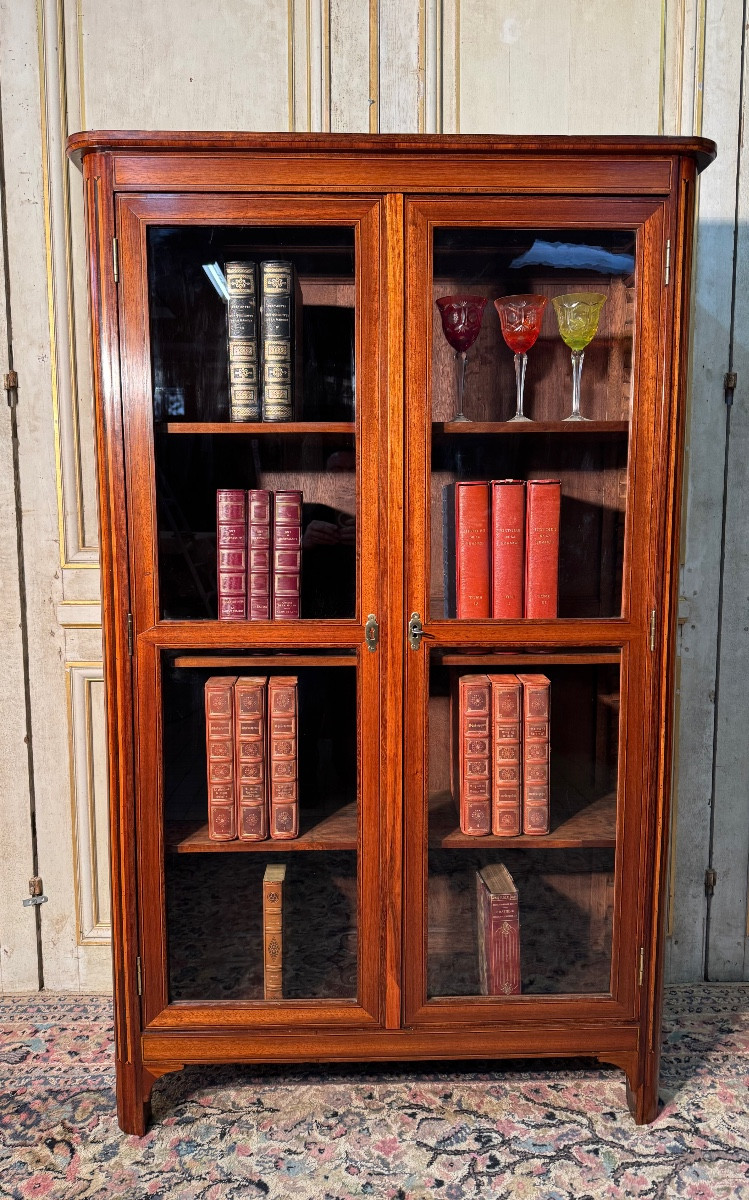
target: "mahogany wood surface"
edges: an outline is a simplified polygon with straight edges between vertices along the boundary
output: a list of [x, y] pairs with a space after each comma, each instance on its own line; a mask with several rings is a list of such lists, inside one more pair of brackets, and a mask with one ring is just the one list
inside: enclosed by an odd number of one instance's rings
[[233, 841], [212, 841], [208, 835], [208, 826], [204, 823], [190, 825], [182, 823], [167, 824], [165, 836], [166, 849], [172, 853], [240, 853], [253, 852], [272, 853], [302, 851], [357, 850], [357, 812], [355, 803], [351, 803], [332, 813], [320, 815], [304, 810], [300, 813], [300, 835], [294, 839], [252, 841], [237, 839]]
[[[160, 1073], [201, 1062], [511, 1057], [589, 1054], [622, 1067], [635, 1120], [652, 1120], [657, 1101], [678, 539], [694, 179], [716, 152], [705, 139], [460, 137], [103, 132], [74, 134], [67, 149], [84, 164], [93, 331], [110, 786], [118, 1115], [123, 1130], [144, 1132], [151, 1085]], [[357, 801], [309, 827], [278, 851], [357, 849], [357, 1000], [170, 1003], [167, 975], [165, 871], [185, 853], [238, 855], [240, 843], [207, 844], [199, 825], [178, 833], [164, 824], [164, 669], [242, 667], [356, 666]], [[303, 281], [315, 303], [356, 305], [356, 421], [233, 425], [227, 422], [154, 422], [146, 245], [150, 225], [346, 226], [355, 233], [356, 281]], [[238, 434], [257, 439], [336, 434], [354, 440], [356, 462], [351, 502], [357, 530], [355, 615], [351, 619], [275, 622], [163, 619], [160, 596], [155, 435]], [[551, 343], [537, 350], [559, 383], [538, 398], [540, 420], [527, 427], [501, 422], [511, 355], [497, 367], [503, 401], [470, 426], [454, 426], [444, 352], [434, 338], [432, 238], [436, 228], [635, 230], [635, 289], [612, 291], [612, 337], [603, 332], [613, 373], [587, 426], [561, 424], [569, 400], [563, 358]], [[470, 447], [470, 434], [516, 446], [559, 445], [564, 483], [608, 514], [600, 535], [611, 539], [625, 513], [619, 616], [588, 615], [544, 621], [454, 621], [431, 615], [439, 590], [431, 527], [437, 444]], [[546, 845], [554, 857], [615, 851], [610, 990], [595, 994], [428, 997], [426, 981], [428, 853], [457, 854], [512, 841], [519, 853]], [[444, 719], [444, 698], [429, 696], [431, 654], [445, 668], [523, 665], [589, 673], [577, 695], [592, 701], [598, 774], [567, 813], [561, 805], [546, 838], [468, 839], [459, 833], [446, 797], [429, 796], [430, 722]], [[418, 611], [426, 632], [418, 651], [409, 648], [405, 624]], [[376, 615], [381, 637], [375, 654], [364, 646], [364, 621]], [[589, 674], [618, 664], [618, 692]], [[589, 445], [602, 458], [583, 480], [580, 456]], [[632, 364], [621, 357], [624, 318], [631, 320]], [[119, 238], [120, 280], [113, 277], [111, 240]], [[671, 283], [663, 275], [666, 240], [671, 242]], [[241, 844], [241, 851], [277, 849], [269, 842]], [[134, 654], [128, 652], [128, 613], [132, 614]], [[615, 793], [605, 783], [613, 768], [619, 778]], [[656, 610], [654, 651], [650, 647], [651, 611]]]

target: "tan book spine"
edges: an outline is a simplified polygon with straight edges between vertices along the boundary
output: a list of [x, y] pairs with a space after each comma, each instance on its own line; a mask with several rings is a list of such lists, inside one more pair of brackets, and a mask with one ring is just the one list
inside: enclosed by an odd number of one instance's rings
[[270, 775], [270, 837], [276, 839], [291, 839], [298, 837], [299, 825], [297, 743], [298, 697], [298, 681], [296, 676], [271, 676], [268, 685], [269, 757]]
[[543, 835], [549, 833], [550, 823], [550, 681], [545, 675], [517, 675], [523, 686], [523, 727], [522, 731], [523, 751], [522, 771], [523, 791], [523, 833], [529, 835]]
[[519, 908], [517, 890], [510, 874], [502, 864], [492, 864], [476, 872], [476, 885], [478, 921], [479, 974], [482, 994], [497, 995], [513, 995], [521, 993]]
[[233, 692], [236, 677], [211, 677], [206, 681], [204, 693], [205, 701], [208, 808], [208, 828], [210, 840], [234, 840], [237, 835], [234, 765]]
[[488, 675], [463, 675], [459, 681], [459, 784], [460, 788], [459, 807], [461, 832], [473, 836], [489, 835], [491, 828], [491, 690]]
[[522, 686], [517, 676], [511, 674], [489, 675], [492, 697], [492, 751], [493, 755], [492, 776], [492, 834], [504, 837], [518, 836], [522, 831], [521, 751]]
[[269, 1000], [283, 999], [282, 975], [283, 949], [283, 892], [286, 870], [285, 864], [271, 864], [266, 867], [263, 882], [263, 934], [264, 956], [264, 999]]
[[239, 840], [265, 840], [268, 835], [268, 807], [266, 757], [267, 752], [266, 719], [266, 677], [239, 677], [236, 681], [234, 692], [235, 764], [235, 782], [237, 801], [237, 826]]

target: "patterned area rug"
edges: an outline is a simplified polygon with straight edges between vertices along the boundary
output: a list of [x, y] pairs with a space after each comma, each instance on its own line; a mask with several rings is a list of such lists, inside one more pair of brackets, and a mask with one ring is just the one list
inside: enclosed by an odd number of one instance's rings
[[424, 1067], [192, 1068], [160, 1080], [153, 1091], [154, 1126], [143, 1140], [120, 1134], [116, 1123], [109, 1000], [43, 994], [0, 999], [0, 1070], [2, 1074], [0, 1197], [44, 1197], [52, 1200], [133, 1200], [154, 1195], [167, 1200], [346, 1200], [368, 1196], [383, 1200], [461, 1200], [465, 1197], [530, 1198], [537, 1200], [615, 1200], [634, 1197], [749, 1198], [749, 985], [700, 985], [667, 989], [662, 1084], [664, 1107], [652, 1126], [637, 1128], [628, 1116], [622, 1072], [581, 1063], [537, 1064], [452, 1064], [451, 1069]]

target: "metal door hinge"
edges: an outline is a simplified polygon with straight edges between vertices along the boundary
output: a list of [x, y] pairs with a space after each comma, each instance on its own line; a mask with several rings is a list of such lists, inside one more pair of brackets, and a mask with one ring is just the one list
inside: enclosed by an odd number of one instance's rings
[[365, 642], [370, 652], [375, 652], [379, 641], [379, 626], [375, 614], [370, 613], [365, 624]]
[[714, 893], [717, 882], [717, 871], [713, 868], [707, 868], [705, 872], [705, 893], [707, 897], [711, 897]]
[[727, 372], [724, 376], [724, 398], [726, 405], [731, 406], [733, 403], [735, 390], [737, 386], [737, 372]]
[[670, 282], [671, 249], [671, 241], [669, 238], [666, 242], [665, 257], [664, 285], [668, 286]]
[[13, 401], [12, 394], [17, 392], [18, 386], [18, 376], [16, 370], [11, 370], [4, 374], [4, 389], [7, 394], [7, 401], [9, 406], [12, 406]]
[[649, 647], [651, 652], [655, 652], [657, 612], [655, 608], [651, 609], [649, 632]]
[[424, 634], [422, 622], [420, 616], [417, 612], [413, 612], [408, 623], [408, 637], [411, 650], [419, 650], [422, 638]]
[[643, 982], [644, 970], [644, 947], [641, 946], [639, 952], [638, 986], [641, 987]]
[[119, 282], [119, 264], [118, 241], [117, 237], [112, 237], [112, 244], [113, 266], [113, 275], [115, 284]]
[[24, 907], [38, 906], [48, 901], [48, 897], [43, 894], [43, 883], [41, 877], [32, 877], [29, 881], [29, 898], [22, 901]]
[[131, 657], [133, 654], [133, 620], [132, 613], [128, 612], [127, 615], [127, 637], [128, 653]]
[[142, 974], [141, 959], [138, 955], [136, 958], [136, 976], [137, 992], [139, 996], [142, 996]]

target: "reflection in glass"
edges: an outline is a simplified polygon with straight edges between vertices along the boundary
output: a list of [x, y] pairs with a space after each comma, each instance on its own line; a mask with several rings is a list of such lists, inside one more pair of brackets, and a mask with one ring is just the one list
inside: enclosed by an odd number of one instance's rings
[[499, 315], [504, 339], [509, 348], [513, 350], [516, 379], [516, 414], [510, 419], [515, 422], [530, 420], [524, 415], [523, 408], [524, 386], [527, 361], [527, 351], [535, 344], [540, 332], [543, 313], [548, 298], [541, 295], [512, 295], [499, 298], [493, 302]]
[[478, 337], [487, 300], [483, 297], [450, 295], [437, 299], [436, 303], [440, 311], [445, 338], [456, 353], [458, 400], [458, 413], [452, 419], [457, 422], [466, 422], [470, 419], [464, 415], [463, 409], [465, 380], [466, 354]]
[[594, 336], [597, 330], [601, 309], [607, 298], [602, 293], [585, 292], [583, 293], [571, 293], [555, 297], [552, 301], [556, 312], [561, 337], [571, 351], [573, 388], [572, 414], [565, 421], [580, 421], [589, 420], [580, 413], [580, 385], [584, 354], [584, 350]]

